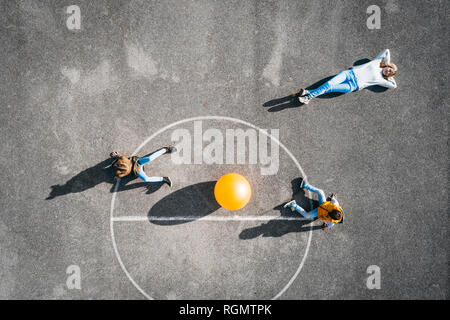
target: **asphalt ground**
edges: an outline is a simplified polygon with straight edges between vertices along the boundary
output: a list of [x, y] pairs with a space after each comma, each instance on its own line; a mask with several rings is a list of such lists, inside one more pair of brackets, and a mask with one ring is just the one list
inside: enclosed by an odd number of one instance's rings
[[[0, 178], [0, 299], [448, 299], [448, 79], [448, 1], [76, 1], [30, 1], [1, 1], [0, 30], [1, 163]], [[175, 185], [146, 185], [140, 181], [122, 181], [116, 186], [107, 167], [111, 150], [142, 155], [172, 143], [174, 129], [184, 129], [194, 134], [194, 121], [182, 122], [158, 133], [160, 129], [196, 116], [205, 130], [212, 128], [226, 136], [226, 129], [255, 129], [260, 147], [260, 128], [278, 134], [279, 145], [269, 138], [266, 147], [280, 150], [275, 174], [261, 174], [267, 163], [175, 164], [171, 155], [164, 155], [145, 167], [148, 174], [170, 176]], [[372, 88], [344, 95], [329, 95], [302, 106], [288, 95], [373, 57], [389, 47], [392, 61], [398, 65], [397, 90]], [[297, 188], [301, 177], [328, 193], [335, 192], [345, 211], [345, 223], [323, 232], [318, 222], [307, 224], [279, 206], [294, 198], [308, 210], [317, 205], [316, 197]], [[238, 171], [248, 179], [253, 190], [251, 201], [244, 209], [233, 213], [219, 207], [212, 196], [214, 184], [222, 174]], [[377, 4], [381, 10], [381, 29], [369, 30], [366, 24], [368, 6]], [[66, 8], [78, 4], [81, 14], [81, 30], [68, 30]], [[378, 265], [381, 278], [380, 289], [367, 289], [368, 266]], [[67, 268], [74, 265], [80, 268], [81, 289], [69, 289]]]

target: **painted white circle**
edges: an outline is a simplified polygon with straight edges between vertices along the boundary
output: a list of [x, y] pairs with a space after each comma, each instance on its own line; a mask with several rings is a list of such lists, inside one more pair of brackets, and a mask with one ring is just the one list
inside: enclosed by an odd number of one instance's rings
[[[149, 142], [158, 135], [171, 128], [184, 123], [199, 120], [224, 120], [242, 124], [250, 127], [262, 133], [271, 139], [285, 151], [298, 168], [302, 177], [307, 181], [307, 177], [304, 172], [295, 156], [277, 139], [264, 130], [248, 122], [238, 119], [230, 117], [214, 116], [201, 116], [189, 118], [175, 122], [160, 129], [145, 140], [131, 155], [135, 155]], [[117, 246], [114, 234], [114, 226], [113, 228], [114, 221], [113, 217], [115, 200], [120, 181], [117, 181], [114, 187], [111, 203], [110, 214], [110, 229], [112, 242], [115, 254], [122, 269], [135, 288], [149, 300], [155, 300], [141, 288], [132, 277], [126, 268], [120, 256]], [[309, 251], [312, 237], [312, 225], [310, 225], [308, 241], [304, 254], [296, 271], [285, 286], [270, 300], [278, 299], [285, 293], [295, 280], [301, 271]]]

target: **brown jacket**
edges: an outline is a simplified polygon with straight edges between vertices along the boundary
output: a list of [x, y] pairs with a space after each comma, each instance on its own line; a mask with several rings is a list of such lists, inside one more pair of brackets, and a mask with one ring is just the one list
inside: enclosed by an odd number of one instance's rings
[[131, 174], [134, 178], [138, 176], [138, 173], [140, 169], [140, 166], [137, 161], [140, 157], [134, 156], [129, 157], [122, 155], [119, 154], [116, 158], [111, 165], [113, 167], [115, 175], [120, 178], [122, 178]]

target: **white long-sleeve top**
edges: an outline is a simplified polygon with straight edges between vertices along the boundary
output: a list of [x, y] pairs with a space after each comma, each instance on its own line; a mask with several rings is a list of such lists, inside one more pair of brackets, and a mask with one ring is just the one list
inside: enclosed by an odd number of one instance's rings
[[352, 67], [354, 73], [357, 80], [359, 91], [369, 86], [377, 85], [389, 88], [396, 88], [397, 86], [395, 81], [393, 77], [386, 79], [383, 76], [382, 72], [382, 68], [380, 68], [380, 64], [382, 61], [386, 62], [390, 62], [390, 53], [389, 49], [385, 49], [387, 50], [382, 51], [378, 56], [371, 61], [361, 65]]

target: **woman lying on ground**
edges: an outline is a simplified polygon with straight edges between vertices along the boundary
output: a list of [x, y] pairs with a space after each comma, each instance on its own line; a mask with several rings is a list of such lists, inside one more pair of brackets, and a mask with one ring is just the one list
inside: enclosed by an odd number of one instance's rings
[[361, 90], [367, 87], [376, 85], [391, 88], [396, 88], [397, 86], [393, 77], [397, 74], [398, 69], [396, 65], [390, 62], [390, 52], [388, 48], [379, 54], [376, 58], [371, 61], [361, 65], [353, 67], [339, 73], [331, 79], [315, 89], [308, 90], [302, 89], [297, 93], [299, 101], [304, 104], [308, 104], [312, 99], [320, 95], [332, 92], [349, 93], [349, 92]]

